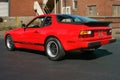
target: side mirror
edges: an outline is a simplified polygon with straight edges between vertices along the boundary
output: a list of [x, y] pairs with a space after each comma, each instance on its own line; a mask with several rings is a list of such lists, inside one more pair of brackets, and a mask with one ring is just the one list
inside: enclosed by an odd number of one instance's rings
[[22, 27], [25, 28], [26, 28], [26, 24], [22, 24]]
[[21, 21], [21, 26], [24, 28], [26, 28], [26, 24], [23, 23], [23, 21]]

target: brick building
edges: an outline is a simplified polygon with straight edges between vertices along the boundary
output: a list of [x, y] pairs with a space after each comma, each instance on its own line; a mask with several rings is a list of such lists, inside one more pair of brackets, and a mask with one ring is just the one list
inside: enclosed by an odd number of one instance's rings
[[[43, 5], [44, 5], [48, 8], [48, 12], [53, 13], [55, 13], [56, 10], [56, 13], [60, 13], [74, 14], [86, 16], [93, 16], [91, 17], [96, 16], [116, 16], [116, 17], [120, 16], [120, 0], [37, 0], [39, 2], [40, 6], [41, 7], [42, 7], [44, 13]], [[31, 16], [35, 15], [35, 12], [33, 6], [34, 8], [34, 1], [37, 1], [35, 0], [10, 0], [10, 16]], [[45, 1], [48, 3], [44, 4], [43, 4], [43, 1]], [[56, 4], [54, 4], [55, 2], [56, 1]]]
[[[10, 0], [10, 4], [9, 2], [10, 6], [10, 16], [34, 16], [35, 14], [33, 7], [34, 3], [35, 0]], [[40, 1], [42, 0], [38, 0]]]
[[[10, 0], [9, 3], [9, 16], [35, 16], [36, 14], [36, 12], [41, 12], [45, 14], [48, 13], [52, 13], [69, 14], [74, 14], [78, 15], [91, 17], [96, 19], [109, 21], [113, 21], [115, 23], [111, 25], [114, 27], [120, 27], [120, 0]], [[38, 3], [36, 6], [38, 7], [36, 9], [35, 7], [35, 1], [39, 2]]]
[[[119, 27], [120, 29], [120, 0], [62, 0], [64, 1], [60, 0], [59, 1], [57, 4], [57, 9], [59, 14], [60, 12], [66, 14], [66, 13], [69, 14], [76, 14], [78, 15], [91, 17], [99, 20], [106, 21], [110, 21], [114, 22], [110, 25], [114, 28], [115, 28]], [[59, 9], [60, 7], [59, 6], [61, 5], [62, 3], [62, 5], [61, 9]]]
[[67, 2], [65, 5], [64, 1], [65, 3], [65, 0], [64, 0], [63, 4], [64, 3], [64, 6], [66, 6], [70, 12], [67, 13], [82, 15], [85, 16], [93, 16], [91, 17], [96, 16], [114, 16], [118, 17], [119, 16], [120, 18], [120, 13], [119, 15], [120, 11], [120, 0], [68, 0], [70, 1], [66, 0]]

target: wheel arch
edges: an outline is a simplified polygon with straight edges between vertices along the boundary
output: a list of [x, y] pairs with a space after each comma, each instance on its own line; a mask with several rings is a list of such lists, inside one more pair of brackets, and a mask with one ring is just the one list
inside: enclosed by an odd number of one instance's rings
[[67, 44], [66, 43], [66, 39], [64, 39], [58, 36], [50, 35], [46, 37], [44, 41], [44, 46], [45, 44], [47, 40], [47, 39], [52, 38], [56, 38], [60, 43], [64, 50], [67, 50], [66, 46]]
[[53, 35], [50, 35], [46, 37], [44, 41], [44, 45], [48, 39], [51, 38], [55, 38], [60, 41], [61, 44], [61, 42], [59, 38]]
[[6, 35], [5, 33], [4, 40], [5, 41], [7, 36], [10, 35], [11, 37], [11, 34], [7, 33]]
[[[63, 48], [65, 47], [64, 46], [62, 41], [59, 37], [52, 35], [50, 35], [46, 37], [44, 41], [44, 46], [46, 42], [49, 38], [56, 38], [60, 43]], [[66, 49], [64, 49], [64, 50], [65, 50]]]

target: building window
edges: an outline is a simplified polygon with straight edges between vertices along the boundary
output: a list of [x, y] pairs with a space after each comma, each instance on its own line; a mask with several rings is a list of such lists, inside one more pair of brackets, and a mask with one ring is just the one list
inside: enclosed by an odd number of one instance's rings
[[88, 16], [97, 16], [97, 14], [96, 5], [92, 5], [94, 6], [88, 6]]
[[73, 0], [73, 9], [77, 9], [77, 4], [78, 6], [77, 0]]
[[63, 7], [62, 10], [62, 14], [71, 14], [71, 7], [69, 6], [65, 6], [67, 7]]
[[120, 16], [120, 5], [116, 5], [112, 6], [113, 8], [113, 16]]
[[8, 2], [0, 2], [0, 16], [8, 16], [9, 14], [8, 8], [9, 10], [8, 5], [9, 5]]

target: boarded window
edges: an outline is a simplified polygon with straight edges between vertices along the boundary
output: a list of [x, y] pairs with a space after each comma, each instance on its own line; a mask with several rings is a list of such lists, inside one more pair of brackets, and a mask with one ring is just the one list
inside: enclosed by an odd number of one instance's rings
[[95, 5], [91, 6], [88, 6], [88, 16], [97, 16], [97, 12], [96, 7]]
[[120, 16], [120, 5], [114, 5], [113, 8], [113, 16]]

